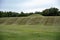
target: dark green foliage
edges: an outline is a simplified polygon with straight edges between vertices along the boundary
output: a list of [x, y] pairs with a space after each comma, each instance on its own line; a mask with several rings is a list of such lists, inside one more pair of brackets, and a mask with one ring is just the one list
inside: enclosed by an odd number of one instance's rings
[[24, 17], [29, 15], [27, 14], [26, 14], [23, 12], [22, 12], [17, 16], [20, 17]]
[[9, 11], [11, 12], [6, 12], [0, 11], [0, 17], [16, 17], [20, 14], [19, 13], [13, 12]]
[[47, 16], [59, 16], [58, 9], [56, 8], [49, 8], [51, 9], [47, 9], [43, 10], [42, 15]]
[[37, 12], [37, 11], [34, 13], [30, 12], [32, 13], [26, 13], [22, 12], [20, 13], [14, 12], [10, 12], [12, 11], [6, 12], [0, 11], [0, 17], [25, 17], [29, 16], [33, 14], [39, 14], [45, 16], [60, 16], [60, 12], [58, 8], [48, 8], [50, 9], [46, 9], [41, 12]]
[[42, 12], [35, 12], [35, 14], [40, 14]]
[[60, 11], [58, 13], [60, 16]]
[[0, 11], [0, 17], [2, 17], [2, 13], [4, 12]]

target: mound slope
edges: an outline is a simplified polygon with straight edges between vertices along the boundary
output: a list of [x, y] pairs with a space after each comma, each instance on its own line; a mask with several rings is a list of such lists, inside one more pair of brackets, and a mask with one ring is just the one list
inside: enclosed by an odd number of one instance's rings
[[13, 24], [24, 25], [41, 25], [39, 24], [48, 25], [60, 25], [60, 17], [59, 16], [57, 17], [53, 16], [51, 17], [45, 16], [47, 17], [14, 17], [4, 18], [0, 18], [0, 24], [4, 24], [8, 25], [9, 23], [9, 25]]

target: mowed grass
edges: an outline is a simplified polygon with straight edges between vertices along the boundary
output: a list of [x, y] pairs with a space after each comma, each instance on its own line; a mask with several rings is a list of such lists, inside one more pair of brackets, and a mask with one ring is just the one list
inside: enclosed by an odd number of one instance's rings
[[45, 17], [37, 15], [32, 16], [34, 15], [32, 15], [28, 17], [12, 17], [4, 18], [0, 18], [0, 40], [60, 40], [60, 16], [55, 16], [57, 17], [53, 16], [49, 17], [51, 16], [47, 17], [48, 16]]
[[48, 16], [50, 17], [47, 16], [43, 17], [45, 16], [41, 16], [35, 15], [37, 16], [29, 17], [12, 17], [0, 18], [0, 24], [10, 25], [14, 24], [21, 25], [41, 25], [39, 24], [48, 25], [56, 25], [56, 26], [60, 25], [60, 16], [50, 16], [52, 17]]
[[60, 26], [52, 26], [40, 25], [2, 25], [4, 24], [0, 25], [0, 40], [60, 40]]

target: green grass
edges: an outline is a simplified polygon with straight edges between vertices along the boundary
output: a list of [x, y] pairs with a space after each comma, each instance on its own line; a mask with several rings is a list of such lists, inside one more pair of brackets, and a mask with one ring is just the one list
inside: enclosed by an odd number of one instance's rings
[[4, 18], [0, 18], [0, 40], [60, 40], [60, 17], [58, 16], [54, 17], [56, 16], [48, 17], [39, 16], [38, 14], [36, 15], [32, 15], [28, 17], [14, 17]]
[[0, 40], [60, 40], [60, 26], [51, 26], [39, 25], [0, 25]]

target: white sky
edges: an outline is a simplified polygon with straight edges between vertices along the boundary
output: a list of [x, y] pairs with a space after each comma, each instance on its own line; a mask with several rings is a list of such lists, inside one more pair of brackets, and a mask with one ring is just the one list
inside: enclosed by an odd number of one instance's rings
[[47, 8], [54, 7], [59, 8], [60, 10], [60, 4], [59, 6], [60, 0], [3, 0], [0, 5], [0, 10], [3, 11], [9, 11], [22, 12], [20, 11], [26, 12], [30, 12], [41, 11]]

